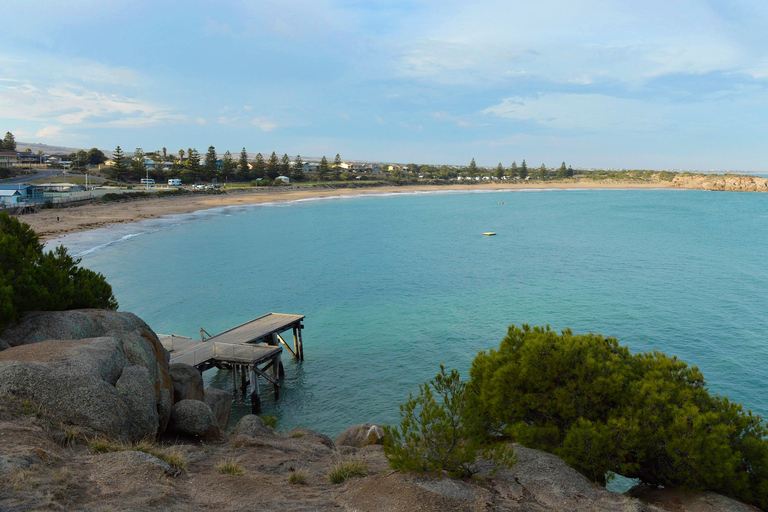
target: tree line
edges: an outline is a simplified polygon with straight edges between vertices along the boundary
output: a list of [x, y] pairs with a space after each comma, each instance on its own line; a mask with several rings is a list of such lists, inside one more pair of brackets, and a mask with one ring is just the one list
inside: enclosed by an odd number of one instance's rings
[[[181, 179], [183, 183], [210, 182], [214, 180], [221, 182], [235, 181], [244, 182], [262, 181], [273, 182], [278, 176], [285, 176], [294, 181], [302, 181], [307, 179], [304, 160], [298, 154], [292, 161], [286, 153], [280, 157], [273, 151], [267, 159], [260, 152], [251, 161], [244, 146], [237, 157], [227, 150], [220, 159], [214, 146], [210, 146], [203, 156], [196, 148], [180, 149], [177, 154], [169, 154], [166, 148], [153, 152], [144, 152], [142, 148], [136, 148], [133, 157], [128, 157], [118, 145], [112, 157], [113, 164], [106, 170], [106, 176], [111, 180], [124, 182], [137, 181], [148, 176], [156, 180], [164, 180], [170, 173]], [[338, 153], [331, 165], [323, 155], [315, 177], [319, 180], [328, 180], [339, 179], [342, 161]]]

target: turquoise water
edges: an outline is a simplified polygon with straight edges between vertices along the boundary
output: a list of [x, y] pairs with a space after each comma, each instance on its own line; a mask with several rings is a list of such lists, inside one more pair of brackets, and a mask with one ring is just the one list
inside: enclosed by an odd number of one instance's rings
[[[616, 336], [633, 351], [661, 350], [700, 367], [712, 391], [728, 397], [765, 416], [768, 412], [768, 397], [765, 392], [768, 363], [768, 269], [768, 194], [667, 190], [546, 190], [484, 193], [447, 193], [354, 197], [221, 209], [98, 230], [65, 238], [63, 243], [83, 258], [83, 265], [106, 274], [123, 311], [135, 312], [158, 332], [197, 336], [201, 326], [213, 334], [270, 311], [305, 315], [305, 362], [300, 365], [285, 355], [287, 378], [279, 402], [273, 402], [270, 390], [263, 401], [266, 414], [276, 414], [281, 431], [301, 424], [334, 436], [350, 425], [364, 422], [393, 423], [399, 420], [398, 406], [443, 364], [467, 374], [476, 352], [497, 347], [509, 324], [549, 324], [554, 328]], [[214, 385], [229, 390], [231, 379], [226, 372], [205, 374]], [[238, 414], [248, 413], [248, 406], [239, 398]], [[496, 237], [482, 237], [484, 231], [497, 231]]]

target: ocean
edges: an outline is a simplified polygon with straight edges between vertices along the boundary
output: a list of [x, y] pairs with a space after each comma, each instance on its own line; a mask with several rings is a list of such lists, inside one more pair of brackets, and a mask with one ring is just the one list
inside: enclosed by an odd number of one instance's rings
[[[439, 364], [459, 369], [464, 379], [477, 352], [497, 347], [509, 325], [525, 323], [616, 337], [633, 352], [658, 350], [700, 367], [712, 392], [725, 396], [764, 416], [768, 415], [768, 293], [768, 194], [679, 190], [548, 190], [447, 192], [354, 196], [223, 208], [111, 227], [68, 236], [59, 240], [89, 268], [105, 274], [123, 310], [137, 314], [159, 333], [198, 336], [200, 327], [213, 334], [271, 311], [304, 315], [305, 362], [297, 363], [285, 352], [286, 379], [278, 403], [272, 399], [271, 386], [262, 386], [264, 413], [276, 416], [280, 432], [302, 425], [332, 436], [359, 422], [398, 423], [400, 404], [439, 371]], [[205, 374], [208, 384], [232, 391], [230, 374], [211, 370]], [[249, 414], [248, 400], [238, 396], [234, 416]]]

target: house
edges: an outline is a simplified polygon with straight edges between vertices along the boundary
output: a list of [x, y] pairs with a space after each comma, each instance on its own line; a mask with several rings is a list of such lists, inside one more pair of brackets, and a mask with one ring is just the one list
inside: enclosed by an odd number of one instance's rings
[[12, 167], [17, 165], [18, 161], [18, 153], [14, 152], [0, 152], [0, 167]]
[[16, 206], [22, 203], [21, 196], [21, 192], [18, 190], [0, 190], [0, 203], [4, 206]]
[[3, 201], [5, 202], [6, 198], [16, 198], [14, 199], [6, 199], [9, 201], [20, 203], [28, 201], [41, 201], [44, 199], [42, 189], [34, 185], [10, 184], [2, 184], [0, 187], [0, 193], [2, 193]]

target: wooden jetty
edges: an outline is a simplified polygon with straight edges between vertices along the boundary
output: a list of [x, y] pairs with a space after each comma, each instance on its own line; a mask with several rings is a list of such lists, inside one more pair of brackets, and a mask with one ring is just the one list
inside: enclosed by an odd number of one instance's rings
[[[262, 377], [274, 386], [275, 400], [279, 398], [280, 379], [284, 376], [284, 368], [281, 359], [283, 344], [296, 360], [304, 360], [302, 333], [304, 316], [276, 313], [269, 313], [217, 334], [206, 338], [207, 331], [200, 329], [200, 340], [177, 335], [158, 335], [162, 344], [170, 352], [170, 363], [183, 363], [197, 368], [201, 373], [213, 367], [232, 370], [234, 391], [238, 390], [238, 373], [240, 377], [240, 390], [244, 393], [250, 384], [252, 414], [261, 414], [261, 409], [258, 376]], [[292, 348], [280, 334], [292, 329], [293, 339]], [[271, 369], [271, 375], [267, 372]]]

